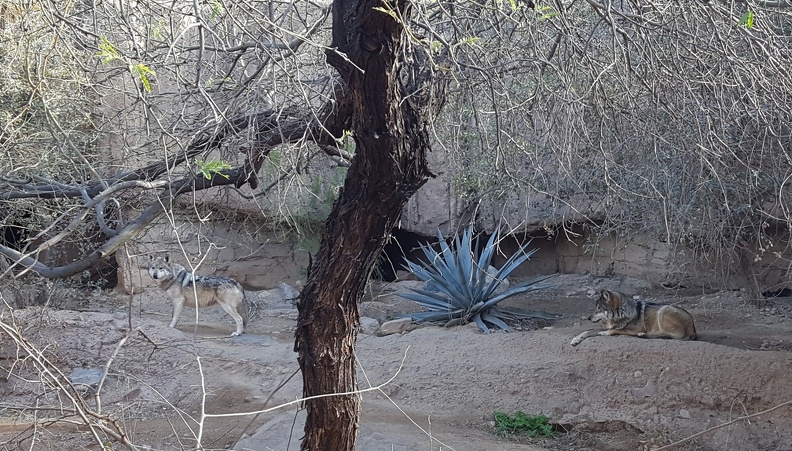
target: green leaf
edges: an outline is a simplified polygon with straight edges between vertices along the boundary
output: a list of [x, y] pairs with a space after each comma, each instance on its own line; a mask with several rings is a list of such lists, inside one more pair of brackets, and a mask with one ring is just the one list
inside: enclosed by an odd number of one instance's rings
[[477, 46], [481, 40], [481, 38], [479, 37], [468, 37], [463, 39], [457, 44], [460, 45], [464, 45]]
[[213, 160], [206, 162], [207, 161], [196, 160], [196, 164], [199, 170], [204, 176], [207, 179], [211, 179], [214, 173], [227, 179], [231, 178], [227, 174], [223, 174], [221, 171], [228, 170], [232, 168], [232, 167], [229, 163], [221, 161]]
[[221, 14], [223, 11], [223, 7], [219, 0], [215, 0], [213, 3], [212, 11], [211, 16], [210, 15], [211, 20], [215, 20], [217, 16]]
[[161, 39], [162, 37], [162, 29], [166, 24], [164, 19], [160, 19], [157, 23], [156, 25], [152, 26], [151, 33], [153, 38], [157, 39]]
[[100, 50], [96, 55], [100, 57], [103, 64], [109, 63], [115, 60], [122, 59], [120, 52], [108, 41], [106, 37], [102, 36], [99, 45]]
[[132, 66], [132, 71], [136, 73], [140, 78], [146, 92], [151, 92], [151, 85], [149, 80], [149, 76], [156, 76], [155, 72], [147, 66], [141, 63]]
[[537, 11], [540, 15], [538, 20], [543, 21], [548, 20], [557, 16], [558, 12], [553, 11], [552, 6], [545, 5], [537, 7]]
[[749, 29], [753, 27], [754, 23], [755, 15], [755, 13], [749, 10], [744, 13], [741, 18], [738, 24], [741, 26], [744, 26]]

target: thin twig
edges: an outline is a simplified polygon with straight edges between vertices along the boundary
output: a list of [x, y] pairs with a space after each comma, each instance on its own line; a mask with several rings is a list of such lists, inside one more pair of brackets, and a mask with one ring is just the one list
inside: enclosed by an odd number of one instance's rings
[[688, 437], [659, 448], [652, 448], [651, 451], [660, 451], [672, 448], [685, 442], [689, 441], [718, 429], [726, 427], [741, 421], [746, 420], [769, 413], [785, 406], [792, 405], [792, 399], [770, 408], [753, 414], [740, 417], [719, 425], [712, 427]]
[[248, 412], [239, 412], [224, 414], [205, 414], [204, 418], [224, 418], [241, 416], [254, 415], [269, 412], [297, 404], [298, 405], [310, 400], [331, 397], [357, 395], [374, 391], [381, 391], [382, 388], [390, 384], [398, 376], [402, 369], [407, 356], [408, 347], [405, 352], [399, 367], [395, 373], [388, 380], [381, 384], [364, 389], [342, 392], [324, 394], [301, 398], [266, 409]]
[[111, 365], [123, 346], [129, 339], [132, 335], [141, 331], [139, 327], [129, 332], [118, 342], [114, 351], [104, 366], [102, 376], [97, 386], [95, 394], [96, 410], [97, 414], [102, 415], [101, 396], [101, 392], [107, 377]]
[[[272, 391], [262, 405], [266, 406], [275, 394], [289, 382], [294, 376], [300, 372], [299, 368], [284, 380]], [[238, 437], [235, 441], [231, 447], [231, 449], [236, 449], [237, 444], [242, 437], [249, 429], [255, 421], [259, 418], [260, 414], [256, 414], [248, 423], [242, 430]]]

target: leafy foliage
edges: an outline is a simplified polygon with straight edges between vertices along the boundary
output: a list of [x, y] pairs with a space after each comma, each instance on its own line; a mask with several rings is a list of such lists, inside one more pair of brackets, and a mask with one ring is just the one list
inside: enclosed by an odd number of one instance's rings
[[121, 55], [115, 47], [109, 41], [106, 37], [102, 36], [99, 45], [100, 50], [96, 55], [101, 58], [102, 64], [107, 64], [113, 61], [117, 60], [122, 59]]
[[753, 27], [755, 18], [755, 13], [751, 11], [746, 11], [742, 16], [739, 22], [739, 25], [744, 26], [749, 29]]
[[549, 417], [542, 415], [530, 416], [521, 411], [519, 411], [512, 416], [502, 412], [494, 412], [495, 427], [498, 433], [503, 434], [522, 434], [531, 437], [554, 437], [555, 435], [549, 422]]
[[496, 304], [511, 296], [548, 287], [540, 283], [551, 276], [542, 276], [529, 279], [499, 292], [497, 291], [511, 273], [537, 251], [526, 250], [529, 243], [523, 246], [507, 260], [500, 270], [493, 270], [491, 264], [499, 243], [499, 231], [491, 235], [482, 251], [475, 249], [472, 228], [467, 228], [461, 235], [456, 237], [452, 247], [448, 245], [442, 233], [438, 232], [440, 253], [430, 246], [420, 246], [427, 259], [423, 264], [408, 261], [408, 268], [427, 285], [424, 289], [412, 289], [413, 293], [399, 293], [401, 297], [415, 301], [429, 310], [409, 315], [414, 321], [444, 321], [446, 327], [473, 321], [485, 333], [489, 333], [491, 327], [508, 331], [513, 330], [504, 320], [537, 317], [548, 319], [553, 317], [540, 312], [525, 313], [501, 308]]
[[137, 74], [140, 78], [146, 92], [151, 92], [152, 88], [151, 87], [150, 77], [157, 75], [152, 69], [145, 65], [141, 63], [135, 65], [131, 66], [133, 72]]
[[196, 160], [196, 165], [200, 171], [206, 179], [211, 179], [214, 174], [216, 174], [225, 178], [228, 179], [228, 175], [221, 172], [223, 171], [232, 169], [232, 167], [229, 163], [222, 161], [218, 161], [214, 160], [208, 161]]

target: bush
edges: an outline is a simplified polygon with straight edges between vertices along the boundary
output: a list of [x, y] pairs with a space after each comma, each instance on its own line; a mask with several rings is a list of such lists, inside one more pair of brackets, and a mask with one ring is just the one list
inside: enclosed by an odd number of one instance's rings
[[429, 311], [407, 315], [417, 322], [443, 322], [446, 327], [473, 321], [487, 334], [492, 326], [509, 332], [513, 329], [503, 320], [531, 318], [553, 319], [553, 316], [540, 312], [522, 312], [497, 307], [498, 303], [510, 296], [549, 287], [539, 283], [552, 276], [543, 276], [532, 278], [498, 292], [498, 288], [502, 285], [510, 273], [535, 253], [536, 249], [526, 251], [529, 242], [511, 256], [499, 270], [494, 270], [491, 264], [499, 242], [499, 232], [493, 233], [480, 253], [473, 245], [472, 228], [467, 228], [461, 236], [456, 237], [452, 247], [447, 244], [441, 232], [438, 232], [440, 253], [430, 246], [420, 246], [428, 261], [421, 264], [408, 261], [408, 269], [426, 284], [425, 289], [411, 289], [412, 293], [399, 293], [401, 297], [415, 301]]
[[512, 416], [502, 412], [494, 412], [495, 427], [497, 432], [502, 435], [513, 434], [521, 434], [530, 437], [555, 437], [552, 427], [549, 423], [549, 417], [542, 415], [531, 416], [519, 411]]

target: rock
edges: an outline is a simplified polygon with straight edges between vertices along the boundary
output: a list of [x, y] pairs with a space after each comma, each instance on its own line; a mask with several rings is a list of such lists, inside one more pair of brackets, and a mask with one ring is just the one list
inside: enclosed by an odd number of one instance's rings
[[292, 304], [296, 303], [297, 299], [299, 298], [300, 292], [295, 288], [284, 282], [280, 282], [279, 287], [279, 293], [284, 303], [285, 302], [291, 302]]
[[122, 397], [122, 401], [125, 402], [130, 402], [134, 400], [139, 398], [141, 393], [141, 389], [139, 388], [135, 388], [127, 393]]
[[270, 336], [264, 335], [252, 335], [248, 333], [232, 337], [233, 343], [238, 344], [255, 345], [267, 347], [272, 345], [273, 340]]
[[69, 381], [79, 389], [82, 388], [93, 392], [97, 389], [99, 384], [101, 381], [104, 374], [102, 369], [96, 368], [84, 369], [86, 368], [75, 368], [69, 375]]
[[715, 402], [714, 398], [710, 396], [705, 394], [700, 397], [699, 402], [704, 405], [711, 408], [715, 406]]
[[[429, 179], [411, 198], [403, 210], [400, 222], [400, 228], [426, 236], [431, 237], [436, 236], [439, 227], [445, 236], [453, 235], [453, 225], [461, 222], [460, 218], [466, 206], [463, 202], [458, 202], [455, 196], [449, 196], [449, 190], [450, 182], [440, 177]], [[442, 167], [448, 163], [447, 157], [440, 152], [431, 152], [429, 158], [431, 167]]]
[[381, 335], [385, 335], [398, 334], [405, 332], [412, 323], [412, 318], [399, 318], [401, 319], [392, 320], [384, 323], [380, 326], [379, 331]]
[[[495, 280], [495, 276], [499, 270], [493, 266], [489, 266], [487, 273], [488, 274], [486, 282], [488, 284]], [[499, 292], [509, 288], [510, 284], [509, 279], [503, 279], [499, 285], [497, 291]]]
[[426, 282], [423, 288], [426, 292], [427, 291], [435, 293], [440, 292], [442, 291], [442, 287], [438, 284], [432, 280], [428, 280], [430, 281]]
[[361, 315], [365, 316], [369, 318], [375, 319], [379, 322], [383, 322], [387, 321], [389, 317], [392, 317], [387, 303], [376, 301], [371, 301], [369, 302], [365, 302], [361, 304], [360, 311]]
[[656, 394], [657, 391], [653, 382], [649, 379], [643, 388], [635, 388], [631, 389], [631, 393], [634, 397], [639, 398], [650, 397]]
[[404, 270], [397, 270], [396, 273], [397, 281], [414, 281], [421, 280], [416, 276], [412, 273], [412, 272]]
[[684, 419], [690, 419], [691, 417], [690, 413], [688, 410], [684, 409], [680, 409], [679, 413], [679, 417], [680, 417]]
[[379, 323], [376, 319], [364, 316], [360, 318], [360, 325], [359, 329], [360, 333], [367, 335], [373, 335], [378, 331], [380, 327]]
[[115, 252], [115, 258], [118, 265], [117, 273], [118, 281], [116, 285], [115, 290], [120, 293], [129, 295], [142, 293], [144, 284], [142, 272], [132, 263], [132, 258], [128, 258], [125, 252], [120, 250]]

